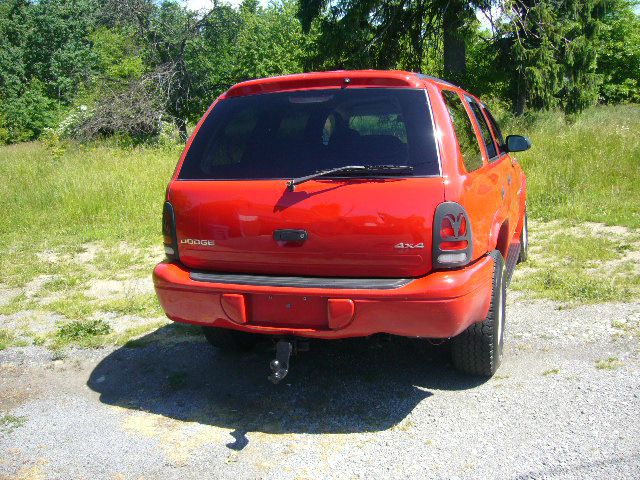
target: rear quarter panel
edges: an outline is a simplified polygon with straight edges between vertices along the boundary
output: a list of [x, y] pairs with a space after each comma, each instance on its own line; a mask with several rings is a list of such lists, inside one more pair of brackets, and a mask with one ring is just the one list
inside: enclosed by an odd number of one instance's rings
[[[436, 134], [439, 142], [446, 201], [453, 201], [463, 205], [471, 221], [473, 237], [473, 246], [472, 259], [477, 259], [496, 246], [500, 226], [509, 218], [509, 202], [504, 202], [501, 197], [501, 190], [505, 175], [505, 162], [511, 162], [506, 157], [489, 165], [486, 153], [482, 147], [483, 167], [469, 174], [465, 169], [455, 133], [449, 114], [441, 94], [441, 90], [450, 90], [462, 95], [474, 97], [461, 89], [445, 85], [434, 84], [428, 87], [436, 126]], [[509, 239], [517, 227], [517, 222], [509, 224]], [[480, 133], [474, 121], [473, 123], [477, 139], [482, 146]], [[468, 115], [470, 112], [465, 102]]]

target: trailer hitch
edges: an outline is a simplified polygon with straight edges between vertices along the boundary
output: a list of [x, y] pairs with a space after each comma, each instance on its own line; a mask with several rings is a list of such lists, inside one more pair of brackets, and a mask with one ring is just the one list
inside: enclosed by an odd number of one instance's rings
[[299, 351], [308, 351], [309, 347], [309, 343], [305, 341], [300, 341], [293, 339], [280, 339], [276, 344], [276, 358], [270, 362], [270, 367], [273, 373], [268, 378], [273, 384], [277, 384], [285, 378], [289, 371], [289, 364], [291, 355], [295, 354]]
[[285, 340], [279, 340], [276, 345], [276, 358], [270, 362], [270, 367], [273, 373], [268, 378], [272, 383], [276, 384], [285, 378], [288, 373], [290, 357], [293, 350], [292, 342]]

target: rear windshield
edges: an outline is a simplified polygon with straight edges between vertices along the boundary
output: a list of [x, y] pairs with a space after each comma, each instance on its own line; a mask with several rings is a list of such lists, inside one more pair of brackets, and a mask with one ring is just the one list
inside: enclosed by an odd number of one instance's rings
[[178, 178], [196, 180], [221, 179], [272, 179], [297, 177], [326, 169], [350, 165], [409, 165], [413, 167], [412, 176], [440, 175], [432, 124], [425, 91], [409, 89], [346, 88], [340, 89], [264, 94], [221, 100], [211, 111], [193, 140], [185, 159]]

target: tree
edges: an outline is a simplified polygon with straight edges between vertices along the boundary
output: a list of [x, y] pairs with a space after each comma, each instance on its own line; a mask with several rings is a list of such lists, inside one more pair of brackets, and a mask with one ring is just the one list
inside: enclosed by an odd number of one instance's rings
[[611, 103], [630, 102], [640, 103], [640, 16], [634, 12], [640, 3], [635, 0], [607, 0], [604, 6], [597, 71], [603, 80], [600, 89], [600, 98], [605, 102]]
[[599, 80], [596, 70], [598, 49], [598, 36], [602, 7], [602, 0], [506, 0], [502, 3], [504, 14], [497, 28], [496, 40], [506, 46], [502, 50], [501, 65], [510, 78], [510, 93], [514, 112], [520, 116], [526, 108], [547, 109], [559, 105], [570, 113], [577, 112], [594, 103], [597, 99]]
[[242, 26], [238, 35], [234, 50], [236, 53], [234, 61], [234, 81], [239, 81], [255, 78], [303, 72], [307, 53], [312, 50], [313, 36], [304, 34], [299, 21], [295, 16], [297, 5], [294, 0], [284, 0], [279, 3], [271, 3], [264, 9], [253, 0], [243, 2], [240, 11]]
[[95, 15], [97, 11], [97, 4], [95, 0], [41, 0], [32, 4], [28, 10], [28, 32], [25, 39], [26, 43], [25, 56], [26, 74], [28, 78], [37, 78], [44, 84], [49, 96], [68, 104], [77, 92], [79, 87], [90, 80], [96, 64], [96, 59], [92, 51], [89, 36], [95, 25]]
[[399, 67], [411, 70], [420, 70], [432, 32], [437, 29], [437, 12], [432, 1], [426, 0], [340, 0], [331, 3], [327, 0], [300, 0], [298, 13], [304, 31], [309, 32], [313, 23], [317, 23], [319, 33], [317, 50], [318, 54], [309, 65], [316, 68], [376, 68], [385, 69]]
[[489, 8], [495, 0], [340, 0], [333, 2], [326, 0], [299, 0], [299, 14], [303, 27], [307, 31], [315, 19], [319, 24], [320, 34], [318, 51], [322, 52], [323, 58], [317, 63], [332, 68], [401, 68], [414, 71], [421, 71], [431, 51], [441, 52], [441, 67], [447, 78], [463, 83], [466, 75], [466, 43], [476, 26], [475, 8]]

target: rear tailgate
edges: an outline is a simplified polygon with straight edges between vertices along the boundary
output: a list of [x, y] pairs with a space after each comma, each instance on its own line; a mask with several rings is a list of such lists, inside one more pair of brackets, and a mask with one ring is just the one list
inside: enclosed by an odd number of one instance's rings
[[[433, 178], [316, 180], [306, 183], [293, 192], [286, 190], [284, 180], [224, 181], [175, 181], [171, 184], [169, 201], [174, 205], [180, 261], [189, 268], [208, 271], [285, 275], [343, 277], [418, 277], [431, 271], [431, 247], [433, 216], [436, 206], [444, 200], [442, 178]], [[282, 229], [304, 230], [308, 236], [304, 242], [286, 242], [274, 240], [274, 231]]]

